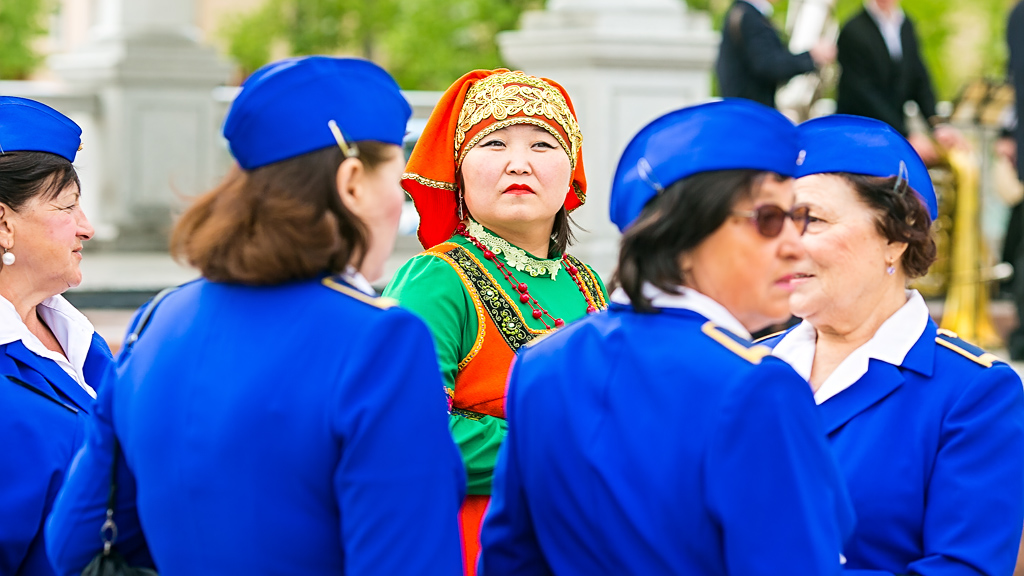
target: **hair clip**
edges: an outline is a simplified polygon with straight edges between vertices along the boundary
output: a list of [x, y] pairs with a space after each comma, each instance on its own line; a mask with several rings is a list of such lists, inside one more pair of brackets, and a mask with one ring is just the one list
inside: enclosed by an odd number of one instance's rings
[[354, 143], [350, 145], [346, 142], [341, 130], [334, 119], [328, 121], [328, 126], [332, 133], [338, 145], [346, 158], [350, 158], [357, 157], [359, 153], [358, 147]]
[[641, 157], [637, 162], [637, 171], [639, 176], [652, 188], [659, 193], [663, 192], [664, 188], [657, 180], [654, 176], [652, 168], [646, 158]]
[[909, 172], [906, 163], [901, 159], [900, 162], [896, 181], [894, 185], [893, 192], [898, 194], [902, 185], [906, 185], [909, 186]]

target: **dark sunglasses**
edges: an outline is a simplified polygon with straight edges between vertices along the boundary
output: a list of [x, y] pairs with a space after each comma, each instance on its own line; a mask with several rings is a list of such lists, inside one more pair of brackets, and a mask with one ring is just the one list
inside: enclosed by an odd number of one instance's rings
[[807, 228], [809, 220], [809, 206], [796, 206], [790, 211], [783, 210], [780, 206], [772, 204], [764, 204], [751, 211], [735, 211], [731, 213], [735, 216], [749, 218], [755, 225], [758, 232], [766, 238], [775, 238], [781, 233], [786, 218], [791, 218], [802, 236]]

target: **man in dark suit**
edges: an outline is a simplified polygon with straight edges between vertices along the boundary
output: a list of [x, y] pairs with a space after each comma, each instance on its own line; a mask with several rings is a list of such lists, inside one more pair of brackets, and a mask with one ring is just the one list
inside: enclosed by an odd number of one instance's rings
[[[839, 63], [842, 69], [838, 87], [837, 112], [866, 116], [886, 122], [905, 136], [909, 134], [904, 113], [904, 104], [909, 101], [916, 102], [922, 115], [934, 130], [934, 137], [945, 147], [957, 146], [960, 136], [954, 129], [943, 124], [936, 114], [936, 99], [930, 76], [921, 57], [918, 40], [913, 24], [900, 8], [898, 0], [866, 0], [864, 9], [843, 26], [837, 42]], [[927, 163], [937, 156], [928, 138], [911, 138], [912, 143]]]
[[[1021, 121], [1024, 117], [1024, 0], [1016, 5], [1009, 16], [1006, 33], [1009, 56], [1007, 73], [1014, 86], [1016, 95], [1016, 126], [1005, 134], [996, 144], [996, 153], [1005, 157], [1016, 165], [1018, 178], [1024, 180], [1024, 131]], [[1012, 287], [1018, 318], [1018, 326], [1009, 336], [1007, 347], [1012, 360], [1024, 360], [1024, 249], [1024, 202], [1019, 202], [1012, 207], [1004, 241], [1003, 260], [1014, 265], [1014, 275]], [[1020, 562], [1016, 573], [1024, 574], [1024, 562]]]
[[833, 44], [822, 42], [807, 52], [794, 55], [783, 45], [778, 33], [769, 20], [775, 0], [736, 0], [726, 16], [716, 68], [721, 94], [726, 97], [742, 97], [773, 107], [775, 106], [775, 93], [780, 85], [797, 75], [810, 72], [835, 60], [836, 50]]

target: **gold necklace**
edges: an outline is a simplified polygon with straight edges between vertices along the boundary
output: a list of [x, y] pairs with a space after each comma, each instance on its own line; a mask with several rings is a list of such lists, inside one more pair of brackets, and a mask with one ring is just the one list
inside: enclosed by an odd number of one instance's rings
[[525, 251], [513, 245], [499, 236], [490, 233], [481, 225], [473, 219], [468, 219], [468, 232], [476, 238], [494, 254], [502, 254], [508, 265], [516, 270], [528, 273], [533, 277], [549, 275], [554, 281], [558, 272], [561, 268], [561, 259], [538, 259], [531, 256]]

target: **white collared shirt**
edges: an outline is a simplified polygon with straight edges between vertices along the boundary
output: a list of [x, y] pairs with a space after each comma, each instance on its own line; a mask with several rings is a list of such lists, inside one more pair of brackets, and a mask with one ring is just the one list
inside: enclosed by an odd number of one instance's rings
[[[871, 339], [845, 358], [814, 394], [815, 402], [819, 405], [851, 386], [867, 373], [870, 359], [876, 359], [900, 367], [907, 355], [923, 334], [929, 320], [929, 312], [923, 297], [915, 290], [908, 290], [906, 303], [882, 324]], [[802, 378], [809, 380], [813, 364], [816, 342], [816, 330], [809, 322], [804, 321], [788, 333], [773, 350], [773, 354], [791, 365]]]
[[352, 266], [347, 266], [341, 277], [354, 288], [372, 297], [377, 297], [378, 295], [368, 280]]
[[[643, 295], [651, 300], [651, 304], [656, 308], [669, 308], [690, 310], [703, 316], [715, 324], [745, 339], [750, 340], [751, 336], [749, 332], [725, 307], [709, 297], [695, 290], [681, 286], [677, 287], [680, 293], [676, 294], [667, 293], [650, 284], [645, 282], [642, 288]], [[625, 291], [620, 287], [613, 292], [611, 299], [614, 303], [629, 305], [631, 301]]]
[[881, 33], [891, 57], [894, 60], [902, 60], [902, 45], [900, 32], [905, 19], [905, 14], [900, 8], [896, 7], [891, 14], [887, 14], [880, 10], [873, 0], [865, 0], [864, 5], [866, 11], [875, 22]]
[[37, 306], [36, 312], [54, 335], [65, 352], [66, 356], [50, 350], [33, 334], [29, 330], [18, 314], [13, 304], [0, 296], [0, 346], [21, 340], [27, 349], [38, 356], [54, 361], [62, 369], [92, 397], [97, 397], [94, 389], [86, 382], [83, 370], [95, 330], [90, 321], [60, 294], [46, 299]]
[[770, 19], [774, 13], [774, 9], [771, 3], [766, 0], [743, 0], [754, 7], [766, 17]]

